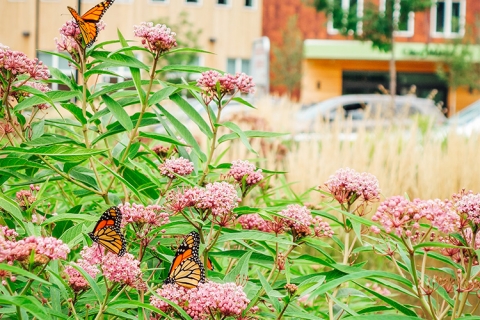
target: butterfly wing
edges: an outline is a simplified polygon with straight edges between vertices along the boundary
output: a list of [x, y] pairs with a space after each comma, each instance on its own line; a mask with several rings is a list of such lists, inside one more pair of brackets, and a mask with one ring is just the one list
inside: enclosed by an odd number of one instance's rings
[[165, 283], [176, 283], [187, 288], [192, 288], [198, 286], [198, 283], [203, 283], [205, 280], [205, 270], [199, 258], [199, 252], [200, 238], [198, 232], [191, 232], [186, 236], [184, 240], [178, 248], [175, 256], [172, 262], [167, 279], [166, 278]]
[[109, 7], [113, 4], [114, 0], [105, 0], [92, 8], [80, 17], [78, 13], [71, 7], [67, 7], [74, 19], [75, 19], [80, 30], [85, 43], [87, 47], [92, 45], [95, 41], [98, 35], [98, 31], [97, 24], [104, 14]]
[[100, 218], [92, 232], [88, 233], [91, 239], [104, 247], [108, 250], [119, 256], [123, 256], [126, 251], [126, 244], [125, 239], [123, 235], [120, 230], [122, 215], [121, 211], [115, 205], [105, 211]]

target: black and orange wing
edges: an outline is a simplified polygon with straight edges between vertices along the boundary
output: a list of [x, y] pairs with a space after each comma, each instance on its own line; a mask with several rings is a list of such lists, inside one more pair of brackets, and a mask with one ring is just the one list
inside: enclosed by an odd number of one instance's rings
[[205, 281], [205, 270], [199, 258], [199, 252], [200, 238], [198, 232], [190, 232], [185, 238], [179, 247], [173, 260], [165, 283], [176, 283], [187, 288], [192, 288]]
[[105, 0], [92, 8], [85, 13], [81, 17], [72, 7], [67, 7], [70, 12], [77, 23], [80, 30], [86, 46], [91, 46], [95, 41], [98, 35], [98, 31], [97, 24], [104, 14], [109, 7], [113, 4], [114, 0]]
[[93, 241], [101, 245], [113, 253], [119, 256], [123, 256], [126, 252], [126, 244], [125, 239], [123, 235], [120, 230], [122, 215], [121, 211], [115, 205], [105, 211], [100, 218], [95, 226], [93, 231], [88, 234]]

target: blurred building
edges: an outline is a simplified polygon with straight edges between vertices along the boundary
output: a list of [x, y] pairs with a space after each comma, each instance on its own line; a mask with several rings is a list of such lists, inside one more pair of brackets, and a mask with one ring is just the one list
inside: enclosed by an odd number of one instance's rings
[[[314, 102], [343, 94], [378, 92], [379, 83], [389, 89], [389, 65], [390, 55], [371, 48], [371, 44], [353, 40], [353, 36], [346, 37], [339, 34], [338, 23], [335, 19], [306, 5], [304, 0], [264, 0], [263, 34], [269, 37], [273, 47], [282, 43], [289, 16], [298, 15], [297, 25], [304, 39], [301, 90], [299, 99], [305, 103]], [[436, 74], [437, 63], [432, 56], [426, 54], [425, 44], [429, 44], [429, 51], [434, 51], [452, 39], [462, 39], [470, 32], [473, 36], [478, 35], [480, 8], [480, 0], [433, 0], [434, 5], [424, 12], [410, 13], [400, 17], [399, 30], [395, 37], [395, 51], [397, 74], [397, 94], [406, 94], [412, 85], [416, 85], [416, 94], [420, 97], [425, 97], [434, 89], [438, 90], [437, 99], [443, 101], [448, 105], [453, 101], [449, 100], [456, 96], [457, 111], [480, 98], [480, 92], [467, 88], [458, 88], [455, 96], [444, 82], [439, 79]], [[367, 3], [379, 6], [380, 10], [385, 7], [385, 0], [331, 0], [347, 11], [361, 17]], [[472, 45], [474, 57], [480, 63], [480, 46]], [[362, 24], [356, 26], [356, 32], [361, 32]], [[272, 90], [282, 91], [281, 86]]]
[[[214, 54], [200, 54], [197, 64], [225, 70], [231, 73], [240, 72], [250, 73], [250, 59], [253, 41], [261, 36], [262, 0], [116, 0], [101, 19], [108, 25], [105, 30], [101, 31], [96, 43], [103, 41], [118, 39], [117, 28], [126, 39], [136, 40], [133, 34], [133, 26], [145, 21], [156, 21], [162, 23], [174, 24], [178, 23], [182, 12], [186, 13], [188, 19], [193, 25], [195, 30], [201, 30], [198, 41], [199, 48]], [[40, 51], [56, 51], [55, 37], [59, 37], [59, 30], [66, 21], [73, 19], [66, 7], [70, 6], [84, 13], [101, 0], [0, 0], [0, 11], [2, 15], [0, 22], [0, 42], [14, 50], [21, 51], [32, 57], [37, 56], [48, 65], [54, 66], [70, 74], [67, 61]], [[118, 74], [128, 76], [129, 69], [120, 67], [113, 71]], [[120, 79], [105, 79], [109, 81], [115, 81]]]

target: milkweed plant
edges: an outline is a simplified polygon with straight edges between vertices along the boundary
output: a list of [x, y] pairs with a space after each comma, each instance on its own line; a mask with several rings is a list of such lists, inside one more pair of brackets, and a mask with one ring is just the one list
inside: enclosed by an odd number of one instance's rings
[[[68, 21], [61, 29], [56, 44], [59, 52], [49, 52], [69, 61], [72, 76], [0, 44], [1, 147], [0, 152], [0, 318], [5, 319], [416, 319], [458, 319], [476, 314], [480, 301], [479, 263], [480, 243], [480, 194], [463, 189], [449, 199], [410, 199], [407, 195], [382, 196], [376, 176], [343, 167], [301, 195], [294, 194], [280, 177], [283, 173], [268, 170], [250, 143], [251, 139], [272, 139], [280, 134], [252, 130], [244, 131], [223, 116], [232, 100], [253, 108], [242, 96], [253, 93], [255, 88], [252, 78], [244, 73], [230, 74], [203, 67], [158, 64], [168, 54], [186, 52], [204, 53], [200, 50], [177, 47], [175, 33], [164, 25], [142, 23], [133, 28], [136, 41], [127, 41], [119, 31], [118, 40], [105, 42], [86, 48], [76, 22]], [[199, 234], [198, 263], [206, 277], [190, 288], [168, 280], [172, 260], [185, 236], [193, 231]], [[124, 238], [127, 253], [114, 254], [88, 236], [105, 210], [115, 206], [121, 214], [119, 229]], [[252, 157], [225, 163], [218, 146], [242, 142]], [[191, 83], [173, 84], [160, 79], [160, 74], [173, 71], [198, 73], [198, 81]], [[107, 68], [122, 65], [130, 70], [131, 78], [115, 84], [99, 83], [99, 76], [119, 76]], [[208, 143], [202, 145], [176, 115], [180, 112], [187, 116]], [[184, 97], [186, 92], [206, 110], [203, 117]], [[320, 192], [322, 202], [306, 203], [311, 192]], [[179, 277], [194, 278], [200, 274], [181, 270]], [[49, 84], [61, 85], [65, 90], [51, 90]], [[147, 59], [139, 60], [133, 52], [141, 53]], [[106, 26], [99, 22], [99, 32]], [[106, 50], [111, 45], [121, 49]]]

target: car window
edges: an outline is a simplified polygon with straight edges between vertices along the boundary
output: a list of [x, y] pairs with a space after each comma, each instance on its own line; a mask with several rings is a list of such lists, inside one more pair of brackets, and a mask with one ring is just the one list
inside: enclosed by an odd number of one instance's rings
[[349, 103], [351, 104], [347, 104], [343, 105], [343, 109], [345, 114], [345, 118], [350, 118], [350, 117], [354, 120], [361, 120], [364, 118], [365, 110], [365, 103]]

